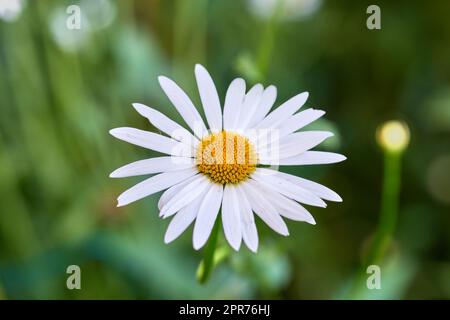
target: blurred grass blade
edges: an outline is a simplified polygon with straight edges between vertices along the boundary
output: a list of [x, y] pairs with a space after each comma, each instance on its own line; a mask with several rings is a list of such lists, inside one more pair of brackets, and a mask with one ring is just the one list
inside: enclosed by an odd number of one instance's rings
[[221, 220], [219, 216], [216, 221], [212, 231], [210, 237], [204, 250], [204, 256], [198, 267], [197, 272], [197, 280], [202, 284], [206, 283], [210, 276], [215, 266], [215, 260], [217, 248], [218, 234], [220, 228]]

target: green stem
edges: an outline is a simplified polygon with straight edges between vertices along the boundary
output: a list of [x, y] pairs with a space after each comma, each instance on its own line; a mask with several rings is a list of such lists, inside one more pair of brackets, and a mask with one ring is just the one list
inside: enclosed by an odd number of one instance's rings
[[261, 77], [260, 82], [266, 78], [268, 67], [272, 53], [275, 43], [275, 37], [277, 30], [278, 21], [279, 21], [284, 3], [284, 0], [280, 0], [277, 4], [273, 14], [268, 20], [260, 42], [259, 47], [257, 61], [257, 66]]
[[398, 212], [398, 202], [401, 183], [401, 160], [402, 152], [385, 151], [384, 158], [384, 169], [382, 193], [380, 215], [379, 222], [372, 241], [367, 255], [363, 262], [360, 272], [357, 275], [350, 292], [351, 298], [358, 298], [360, 293], [365, 287], [365, 281], [367, 277], [366, 270], [368, 266], [376, 264], [378, 265], [382, 263], [385, 255], [390, 246], [395, 228]]
[[202, 284], [206, 283], [210, 276], [215, 265], [215, 261], [214, 260], [215, 254], [217, 247], [218, 237], [220, 225], [220, 216], [216, 220], [216, 221], [214, 226], [207, 244], [204, 249], [204, 255], [202, 260], [200, 263], [197, 273], [197, 277], [198, 281]]
[[378, 228], [377, 228], [372, 245], [366, 260], [366, 265], [376, 264], [381, 263], [386, 252], [391, 242], [397, 218], [398, 208], [398, 202], [401, 180], [401, 152], [392, 152], [386, 151], [384, 161], [384, 170], [383, 189], [381, 207], [381, 211]]

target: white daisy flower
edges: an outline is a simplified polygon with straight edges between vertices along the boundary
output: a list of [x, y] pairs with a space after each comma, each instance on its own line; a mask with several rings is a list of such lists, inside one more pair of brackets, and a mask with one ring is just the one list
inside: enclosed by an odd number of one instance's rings
[[109, 131], [114, 137], [167, 155], [130, 163], [112, 172], [110, 176], [116, 178], [143, 175], [153, 175], [118, 196], [118, 206], [123, 206], [165, 189], [158, 203], [161, 218], [173, 217], [165, 235], [165, 242], [169, 243], [178, 237], [194, 222], [193, 247], [198, 250], [206, 244], [220, 211], [225, 238], [233, 249], [239, 250], [242, 241], [255, 253], [258, 247], [258, 238], [254, 213], [277, 233], [287, 236], [288, 230], [283, 218], [315, 224], [314, 219], [302, 204], [321, 207], [326, 207], [325, 201], [342, 201], [341, 197], [330, 189], [312, 181], [278, 171], [276, 165], [306, 165], [336, 163], [347, 159], [342, 155], [335, 153], [309, 150], [333, 134], [329, 132], [319, 131], [297, 131], [322, 116], [326, 112], [310, 108], [297, 113], [306, 101], [309, 93], [299, 93], [269, 113], [276, 99], [277, 91], [273, 85], [265, 88], [259, 83], [246, 92], [245, 80], [238, 78], [232, 81], [227, 91], [223, 109], [215, 86], [211, 77], [203, 66], [196, 65], [195, 74], [207, 124], [187, 95], [175, 82], [164, 76], [158, 77], [161, 87], [187, 124], [188, 130], [155, 109], [136, 103], [132, 106], [153, 125], [160, 130], [161, 134], [130, 128], [117, 128]]
[[263, 17], [261, 18], [270, 19], [279, 9], [280, 18], [287, 21], [303, 19], [312, 15], [319, 9], [322, 3], [322, 0], [252, 0], [247, 0], [248, 4], [251, 11], [258, 16]]
[[12, 22], [18, 19], [25, 5], [24, 0], [0, 0], [0, 19], [5, 21], [8, 22]]

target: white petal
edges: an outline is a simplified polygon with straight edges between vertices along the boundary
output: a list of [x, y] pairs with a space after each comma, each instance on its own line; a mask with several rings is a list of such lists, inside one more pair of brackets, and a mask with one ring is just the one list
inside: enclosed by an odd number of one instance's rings
[[[165, 157], [159, 157], [141, 160], [130, 163], [119, 168], [114, 171], [109, 176], [113, 178], [118, 178], [151, 174], [169, 171], [184, 170], [182, 169], [192, 168], [195, 166], [194, 162], [192, 158], [172, 157], [167, 156]], [[178, 158], [176, 160], [172, 158]]]
[[197, 137], [201, 139], [207, 132], [205, 125], [198, 111], [190, 99], [187, 95], [175, 82], [168, 78], [161, 75], [158, 79], [161, 87], [166, 94], [169, 99], [183, 118], [187, 124], [192, 130]]
[[278, 192], [267, 188], [261, 185], [261, 187], [265, 190], [264, 195], [269, 202], [273, 205], [279, 214], [286, 218], [297, 221], [303, 221], [307, 222], [311, 224], [316, 224], [314, 219], [310, 213], [302, 206], [299, 203], [284, 196]]
[[328, 138], [333, 136], [333, 134], [329, 132], [298, 132], [288, 136], [280, 142], [278, 159], [282, 159], [291, 157], [309, 150], [315, 147], [321, 143]]
[[200, 206], [196, 220], [193, 233], [193, 245], [194, 249], [198, 250], [205, 244], [209, 237], [212, 230], [218, 214], [222, 200], [223, 190], [223, 186], [219, 184], [213, 183], [210, 187], [203, 200]]
[[138, 200], [150, 195], [168, 188], [198, 173], [197, 169], [186, 169], [178, 171], [170, 172], [165, 172], [151, 177], [137, 184], [131, 188], [122, 193], [118, 198], [118, 206], [123, 206], [130, 203]]
[[[346, 157], [340, 154], [330, 152], [314, 151], [307, 151], [303, 153], [292, 157], [278, 160], [278, 165], [307, 165], [324, 164], [337, 163], [346, 160]], [[265, 163], [268, 164], [270, 163]]]
[[240, 208], [241, 218], [241, 222], [242, 236], [245, 243], [250, 250], [256, 253], [258, 248], [258, 241], [259, 243], [258, 237], [257, 230], [251, 206], [245, 194], [245, 192], [240, 185], [236, 185], [236, 194]]
[[303, 132], [299, 132], [293, 133], [281, 139], [277, 143], [273, 144], [273, 143], [258, 149], [258, 152], [261, 156], [261, 163], [269, 161], [273, 164], [275, 163], [277, 159], [282, 159], [291, 157], [297, 155], [315, 147], [329, 137], [333, 136], [333, 133], [325, 131], [305, 131]]
[[300, 129], [316, 120], [325, 114], [325, 111], [310, 108], [295, 114], [286, 120], [280, 123], [277, 127], [279, 130], [279, 137], [281, 138], [287, 135]]
[[172, 219], [169, 225], [165, 234], [164, 242], [167, 243], [171, 242], [180, 236], [188, 227], [194, 220], [200, 207], [203, 197], [206, 192], [204, 192], [194, 200], [188, 205], [180, 210]]
[[308, 190], [312, 192], [321, 198], [326, 200], [338, 202], [342, 202], [342, 198], [338, 194], [332, 190], [318, 183], [290, 174], [277, 171], [277, 174], [281, 177]]
[[162, 113], [154, 109], [139, 103], [133, 103], [132, 105], [138, 113], [149, 120], [151, 124], [160, 130], [174, 139], [178, 141], [186, 143], [192, 145], [199, 140], [193, 136], [190, 132], [174, 121], [172, 120]]
[[194, 200], [204, 191], [211, 182], [203, 175], [197, 175], [195, 179], [180, 190], [180, 192], [170, 199], [165, 206], [163, 206], [160, 212], [160, 216], [165, 218], [170, 216], [174, 214]]
[[227, 91], [225, 99], [224, 107], [223, 124], [223, 129], [228, 130], [235, 129], [238, 120], [240, 115], [240, 111], [243, 101], [245, 93], [245, 89], [246, 85], [244, 80], [240, 78], [235, 78], [231, 83]]
[[[331, 132], [327, 131], [303, 131], [301, 132], [296, 132], [288, 135], [280, 139], [280, 145], [298, 144], [305, 145], [309, 142], [315, 146], [327, 138], [335, 135]], [[298, 149], [304, 149], [303, 147]]]
[[275, 86], [271, 85], [265, 89], [263, 93], [259, 104], [255, 110], [255, 111], [247, 127], [250, 128], [254, 126], [264, 119], [264, 118], [268, 113], [272, 107], [276, 99], [277, 95], [277, 90]]
[[243, 130], [247, 128], [248, 124], [252, 118], [261, 100], [262, 95], [263, 91], [263, 86], [260, 84], [256, 84], [251, 88], [245, 96], [244, 100], [238, 121], [237, 125], [237, 129]]
[[279, 177], [277, 174], [277, 171], [261, 168], [257, 168], [255, 172], [252, 174], [252, 178], [270, 189], [277, 191], [286, 196], [299, 202], [310, 205], [315, 206], [322, 207], [326, 207], [326, 203], [321, 199], [313, 193], [291, 182]]
[[274, 207], [265, 199], [264, 194], [261, 189], [256, 187], [256, 184], [249, 179], [246, 182], [242, 183], [242, 187], [249, 202], [254, 212], [271, 228], [275, 231], [285, 236], [289, 235], [287, 227], [283, 220]]
[[199, 92], [202, 103], [209, 126], [212, 132], [217, 132], [222, 130], [222, 112], [219, 97], [216, 88], [212, 79], [210, 75], [206, 69], [198, 63], [195, 67], [195, 73]]
[[158, 209], [161, 210], [164, 205], [177, 194], [189, 183], [196, 179], [196, 176], [193, 176], [189, 178], [175, 185], [174, 185], [165, 191], [161, 196], [158, 202]]
[[224, 190], [223, 198], [222, 203], [222, 221], [225, 237], [231, 246], [234, 250], [238, 251], [240, 247], [242, 238], [241, 222], [240, 209], [238, 200], [236, 195], [236, 191], [234, 186], [230, 184], [226, 184]]
[[133, 128], [125, 127], [120, 128], [116, 128], [109, 131], [111, 135], [119, 139], [145, 148], [163, 153], [170, 154], [176, 156], [182, 156], [189, 157], [193, 156], [193, 149], [189, 146], [167, 137], [154, 133], [146, 131]]
[[273, 111], [254, 127], [257, 129], [272, 128], [277, 126], [283, 121], [287, 119], [303, 106], [306, 101], [308, 97], [308, 92], [303, 92], [293, 97], [285, 102]]

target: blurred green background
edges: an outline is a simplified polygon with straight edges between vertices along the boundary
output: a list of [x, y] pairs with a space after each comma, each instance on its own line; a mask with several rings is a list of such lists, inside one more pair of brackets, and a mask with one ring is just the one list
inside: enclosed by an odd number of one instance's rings
[[[130, 1], [126, 0], [35, 1], [0, 0], [0, 297], [4, 299], [175, 299], [217, 298], [330, 299], [338, 298], [427, 299], [450, 299], [450, 32], [449, 1], [375, 1], [381, 7], [381, 30], [366, 29], [368, 1], [286, 0], [280, 5], [274, 0], [227, 1], [223, 0]], [[318, 225], [288, 222], [291, 237], [280, 237], [259, 222], [260, 247], [257, 255], [243, 247], [239, 253], [233, 252], [218, 266], [206, 286], [196, 283], [195, 272], [202, 255], [191, 248], [191, 229], [169, 246], [162, 242], [168, 221], [158, 218], [156, 195], [123, 208], [116, 208], [116, 197], [141, 178], [109, 179], [109, 172], [126, 163], [152, 156], [151, 152], [113, 139], [107, 130], [125, 125], [154, 131], [150, 124], [133, 110], [130, 103], [139, 102], [155, 107], [176, 120], [180, 118], [157, 84], [157, 76], [163, 74], [175, 79], [199, 106], [193, 71], [195, 63], [203, 63], [213, 76], [222, 100], [229, 82], [240, 75], [250, 84], [261, 82], [278, 86], [278, 103], [303, 90], [311, 92], [307, 106], [326, 110], [327, 116], [313, 125], [337, 133], [321, 148], [346, 154], [348, 161], [334, 165], [288, 168], [292, 172], [328, 186], [342, 195], [344, 203], [330, 203], [327, 209], [309, 208]], [[374, 140], [377, 126], [390, 119], [401, 119], [409, 125], [412, 141], [403, 156], [398, 218], [393, 242], [382, 264], [382, 290], [364, 290], [355, 297], [347, 294], [378, 222], [383, 174], [383, 152]], [[66, 289], [66, 267], [73, 264], [81, 266], [81, 290]], [[73, 3], [81, 7], [81, 30], [66, 29], [67, 7]]]

